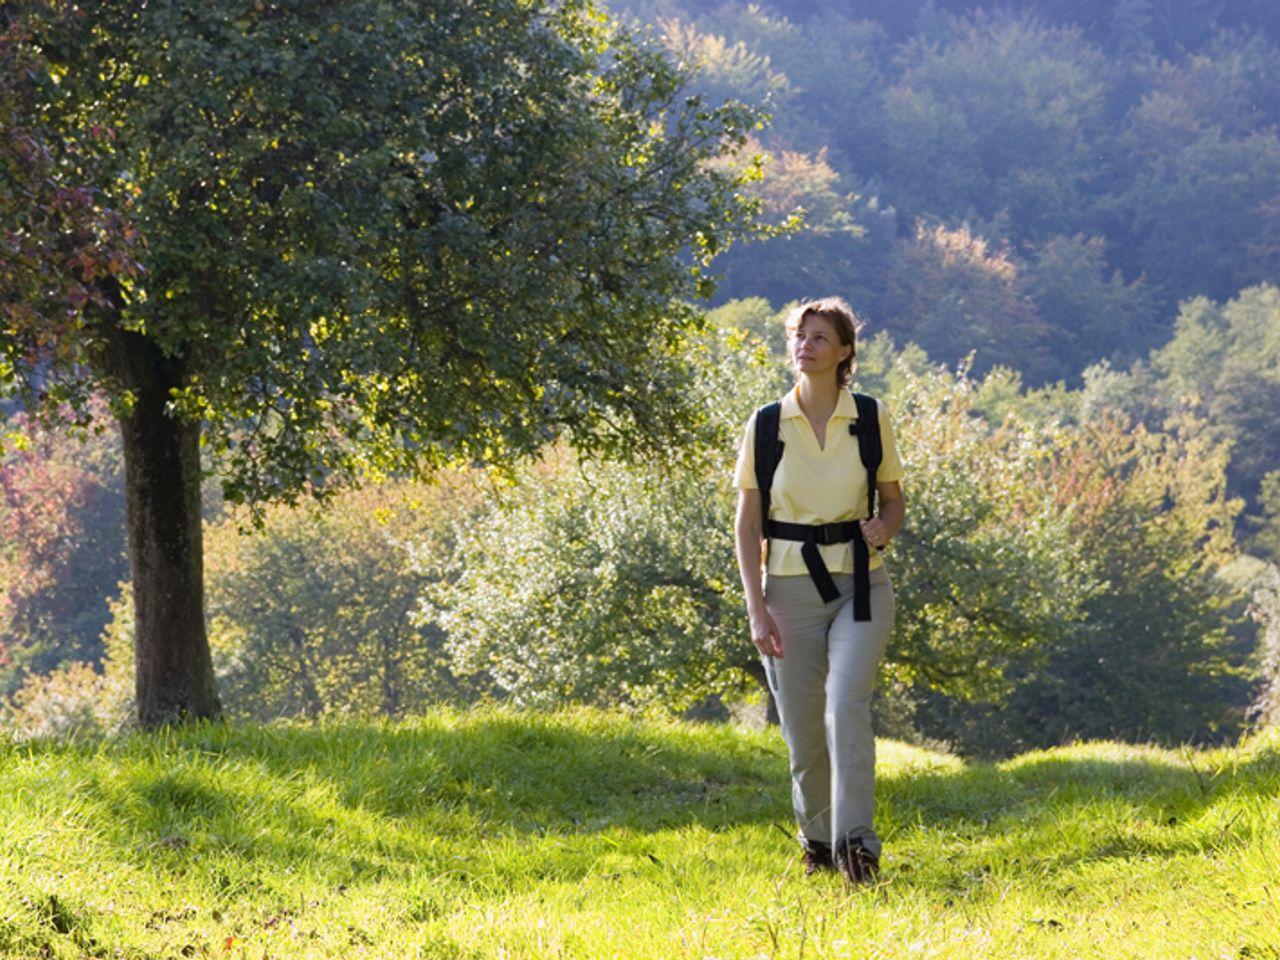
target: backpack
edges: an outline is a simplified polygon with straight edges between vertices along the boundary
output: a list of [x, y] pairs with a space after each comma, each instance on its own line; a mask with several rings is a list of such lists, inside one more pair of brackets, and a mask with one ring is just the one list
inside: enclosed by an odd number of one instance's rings
[[[762, 511], [762, 530], [767, 538], [777, 535], [785, 539], [804, 541], [802, 556], [823, 600], [827, 602], [834, 600], [838, 592], [818, 551], [817, 544], [849, 540], [853, 551], [854, 565], [854, 621], [871, 620], [868, 549], [856, 522], [810, 526], [770, 521], [771, 486], [785, 446], [779, 436], [781, 401], [776, 401], [758, 409], [756, 415], [753, 451], [757, 484], [760, 491]], [[860, 456], [867, 471], [868, 517], [875, 516], [876, 492], [876, 473], [884, 457], [876, 399], [864, 394], [853, 393], [858, 419], [849, 425], [850, 434], [858, 438]]]
[[[762, 530], [767, 526], [771, 502], [771, 487], [777, 466], [781, 459], [785, 445], [779, 438], [781, 400], [760, 407], [756, 414], [754, 444], [754, 460], [756, 477], [762, 504]], [[875, 478], [883, 456], [877, 402], [872, 396], [854, 392], [853, 396], [859, 419], [849, 426], [850, 433], [858, 438], [860, 456], [868, 474], [868, 516], [875, 516]]]

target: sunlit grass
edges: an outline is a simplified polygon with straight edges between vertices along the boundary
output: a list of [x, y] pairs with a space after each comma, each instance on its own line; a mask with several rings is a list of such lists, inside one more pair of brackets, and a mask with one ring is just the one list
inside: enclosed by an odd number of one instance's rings
[[7, 957], [640, 957], [1064, 957], [1280, 957], [1280, 737], [1256, 738], [1238, 748], [1197, 752], [1099, 743], [1030, 754], [1000, 765], [974, 765], [891, 742], [880, 745], [879, 820], [887, 847], [882, 883], [850, 892], [837, 877], [802, 878], [789, 817], [785, 754], [776, 732], [646, 721], [588, 711], [551, 715], [444, 711], [398, 725], [211, 727], [101, 741], [0, 746], [0, 955]]

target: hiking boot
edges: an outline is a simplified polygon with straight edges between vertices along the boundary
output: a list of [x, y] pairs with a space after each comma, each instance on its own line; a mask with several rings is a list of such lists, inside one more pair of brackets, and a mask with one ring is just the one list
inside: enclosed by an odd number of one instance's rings
[[840, 870], [851, 885], [858, 885], [875, 882], [879, 871], [879, 858], [866, 848], [861, 838], [852, 838], [846, 837], [837, 845], [834, 859], [836, 867]]
[[809, 877], [821, 872], [836, 869], [830, 846], [824, 843], [808, 841], [804, 845], [802, 856], [804, 867], [804, 876]]

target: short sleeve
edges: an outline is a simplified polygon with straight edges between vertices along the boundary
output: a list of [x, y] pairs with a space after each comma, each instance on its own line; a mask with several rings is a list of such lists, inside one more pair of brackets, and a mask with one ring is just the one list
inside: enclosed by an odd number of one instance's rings
[[734, 484], [737, 489], [757, 489], [758, 486], [755, 473], [754, 452], [754, 441], [755, 413], [747, 421], [742, 442], [739, 451], [734, 476]]
[[882, 450], [882, 459], [881, 464], [876, 474], [876, 483], [902, 481], [904, 473], [898, 450], [890, 416], [884, 404], [878, 401], [878, 418], [880, 427]]

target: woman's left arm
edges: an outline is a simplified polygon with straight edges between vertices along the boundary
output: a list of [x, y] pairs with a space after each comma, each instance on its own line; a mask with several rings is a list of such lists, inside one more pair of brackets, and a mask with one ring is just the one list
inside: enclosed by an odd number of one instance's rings
[[878, 515], [874, 518], [860, 521], [863, 537], [873, 547], [884, 547], [900, 529], [905, 517], [905, 503], [899, 481], [882, 482], [876, 484], [878, 499]]

